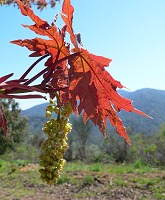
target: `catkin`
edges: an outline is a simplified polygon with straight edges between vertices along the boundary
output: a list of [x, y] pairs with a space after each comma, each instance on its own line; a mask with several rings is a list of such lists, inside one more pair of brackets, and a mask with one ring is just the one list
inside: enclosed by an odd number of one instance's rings
[[[47, 138], [42, 144], [42, 155], [39, 157], [40, 161], [39, 163], [40, 167], [39, 171], [41, 176], [41, 179], [48, 184], [51, 185], [56, 183], [60, 176], [60, 172], [62, 171], [66, 161], [63, 157], [64, 157], [65, 152], [68, 147], [67, 140], [68, 140], [67, 136], [69, 132], [70, 132], [72, 127], [70, 123], [68, 122], [69, 120], [69, 116], [72, 112], [72, 110], [70, 104], [68, 103], [64, 106], [55, 105], [53, 101], [54, 100], [50, 100], [50, 103], [46, 109], [46, 117], [50, 119], [45, 123], [43, 127], [43, 131], [47, 134]], [[56, 113], [56, 119], [52, 117], [54, 111], [55, 115]]]

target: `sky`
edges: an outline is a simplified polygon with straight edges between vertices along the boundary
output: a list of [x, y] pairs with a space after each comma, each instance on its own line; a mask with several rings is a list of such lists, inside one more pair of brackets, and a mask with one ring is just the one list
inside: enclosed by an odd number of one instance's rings
[[[107, 0], [102, 2], [95, 0], [71, 0], [75, 10], [74, 15], [73, 26], [75, 33], [80, 32], [83, 45], [88, 51], [94, 54], [104, 56], [112, 59], [112, 62], [108, 68], [106, 68], [111, 75], [117, 80], [132, 91], [144, 88], [151, 88], [165, 90], [165, 22], [165, 0], [115, 0]], [[21, 24], [26, 24], [30, 25], [34, 23], [27, 17], [23, 16], [17, 8], [12, 6], [0, 6], [0, 33], [1, 37], [0, 42], [0, 76], [2, 76], [10, 73], [14, 73], [13, 78], [19, 78], [23, 72], [38, 58], [30, 58], [28, 57], [31, 52], [25, 48], [10, 43], [11, 40], [33, 38], [37, 36], [29, 30], [21, 26]], [[51, 23], [55, 15], [60, 13], [61, 8], [61, 4], [57, 3], [57, 5], [53, 10], [49, 7], [42, 12], [33, 7], [34, 13], [51, 24]], [[18, 100], [21, 109], [27, 109], [37, 104], [44, 103], [46, 100], [35, 99], [37, 100]], [[43, 63], [41, 63], [32, 71], [32, 75], [42, 69], [44, 68]], [[58, 18], [58, 23], [61, 27], [64, 24]]]

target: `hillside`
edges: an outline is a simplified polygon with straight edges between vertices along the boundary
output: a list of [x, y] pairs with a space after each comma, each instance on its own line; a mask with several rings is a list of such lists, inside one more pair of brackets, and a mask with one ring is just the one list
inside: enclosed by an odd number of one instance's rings
[[165, 123], [165, 91], [161, 90], [151, 89], [143, 89], [132, 92], [121, 91], [120, 94], [122, 93], [123, 96], [132, 100], [133, 102], [134, 107], [144, 112], [148, 115], [152, 117], [154, 119], [143, 117], [134, 113], [129, 113], [122, 111], [119, 115], [123, 121], [125, 127], [129, 127], [132, 131], [136, 133], [140, 133], [151, 134], [158, 130], [160, 126], [164, 121]]
[[[123, 96], [132, 100], [134, 106], [152, 117], [153, 119], [148, 118], [138, 115], [134, 113], [128, 113], [124, 111], [120, 111], [119, 115], [123, 121], [125, 127], [129, 127], [131, 131], [132, 132], [136, 133], [140, 133], [151, 134], [158, 130], [161, 124], [161, 123], [165, 122], [165, 92], [164, 90], [160, 90], [152, 89], [144, 88], [146, 89], [141, 89], [133, 92], [129, 92], [124, 90], [119, 90], [119, 93]], [[45, 103], [33, 107], [29, 109], [22, 111], [22, 115], [28, 117], [29, 121], [30, 131], [34, 132], [39, 131], [40, 131], [43, 123], [46, 119], [45, 118], [45, 109], [48, 104], [49, 103]], [[110, 128], [110, 126], [107, 127]]]
[[21, 114], [24, 116], [31, 117], [45, 117], [45, 109], [48, 105], [48, 102], [45, 103], [37, 105], [25, 110], [23, 110]]

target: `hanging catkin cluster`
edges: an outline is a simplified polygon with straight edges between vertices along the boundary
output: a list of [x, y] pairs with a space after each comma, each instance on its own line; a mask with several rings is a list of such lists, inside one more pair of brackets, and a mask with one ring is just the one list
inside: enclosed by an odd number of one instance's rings
[[[41, 168], [39, 171], [41, 175], [41, 179], [45, 182], [50, 185], [55, 184], [60, 176], [60, 173], [64, 166], [66, 161], [63, 157], [67, 148], [68, 148], [67, 139], [67, 135], [71, 130], [71, 124], [67, 122], [70, 120], [68, 118], [72, 111], [70, 104], [68, 103], [64, 106], [55, 105], [55, 104], [51, 99], [49, 105], [46, 109], [46, 117], [51, 118], [47, 121], [43, 127], [43, 131], [48, 135], [47, 139], [42, 143], [42, 154], [40, 157], [40, 164]], [[52, 117], [53, 112], [55, 113], [56, 117], [54, 118]]]

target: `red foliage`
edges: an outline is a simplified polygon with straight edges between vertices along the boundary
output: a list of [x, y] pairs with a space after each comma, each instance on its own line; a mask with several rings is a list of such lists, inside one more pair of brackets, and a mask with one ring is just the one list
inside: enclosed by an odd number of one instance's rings
[[4, 137], [6, 137], [7, 129], [7, 121], [5, 115], [4, 115], [2, 107], [0, 105], [0, 129], [1, 127], [4, 131]]
[[[37, 63], [33, 64], [22, 76], [16, 84], [20, 84], [21, 81], [25, 82], [19, 87], [26, 90], [29, 89], [49, 93], [51, 98], [53, 98], [56, 91], [59, 91], [61, 102], [64, 104], [69, 101], [74, 112], [80, 114], [82, 111], [85, 123], [89, 117], [95, 125], [98, 125], [101, 132], [105, 135], [106, 124], [107, 118], [116, 129], [117, 133], [121, 135], [129, 144], [130, 142], [126, 130], [117, 114], [122, 109], [129, 112], [135, 112], [142, 115], [147, 116], [147, 115], [133, 107], [131, 100], [124, 98], [117, 93], [117, 88], [123, 88], [120, 82], [116, 81], [104, 68], [109, 66], [109, 65], [112, 60], [104, 57], [95, 55], [90, 53], [82, 47], [73, 31], [72, 24], [74, 9], [69, 0], [64, 0], [61, 15], [65, 25], [61, 30], [54, 25], [50, 25], [45, 21], [36, 16], [30, 8], [24, 5], [18, 0], [17, 2], [23, 15], [30, 17], [35, 24], [33, 25], [22, 25], [26, 28], [28, 28], [38, 34], [44, 36], [48, 36], [49, 39], [35, 38], [33, 39], [17, 40], [11, 42], [15, 44], [26, 47], [33, 52], [30, 56], [34, 56], [37, 57], [42, 56], [37, 62], [46, 57], [50, 56], [45, 63], [45, 68], [39, 73], [32, 78], [26, 81], [23, 80]], [[41, 75], [43, 75], [43, 80], [40, 84], [30, 87], [29, 84], [31, 83]], [[74, 47], [70, 50], [70, 46], [65, 40], [65, 35], [67, 31], [69, 33], [71, 42]], [[6, 86], [4, 88], [6, 91]]]

